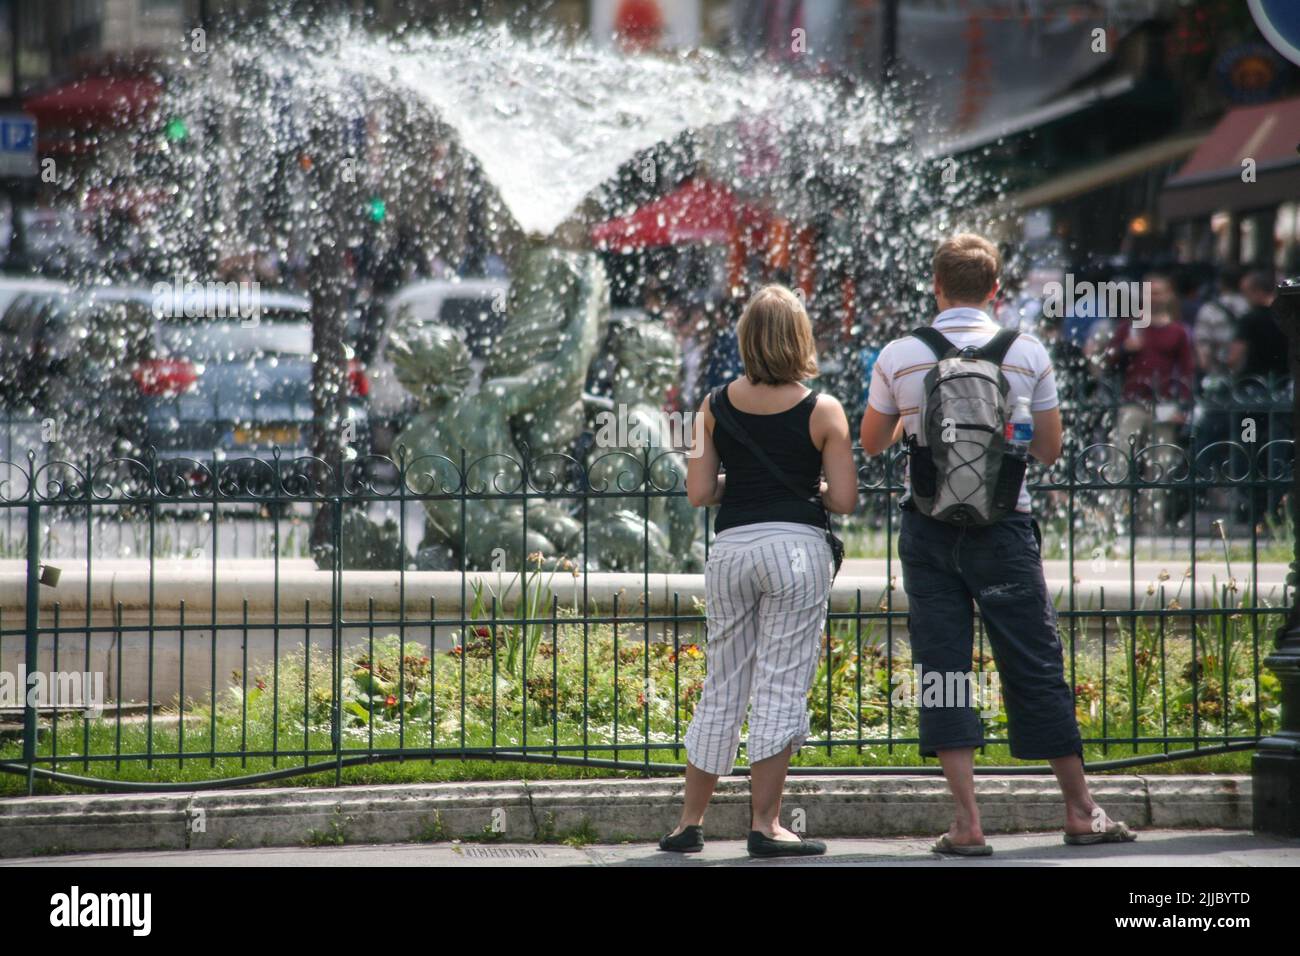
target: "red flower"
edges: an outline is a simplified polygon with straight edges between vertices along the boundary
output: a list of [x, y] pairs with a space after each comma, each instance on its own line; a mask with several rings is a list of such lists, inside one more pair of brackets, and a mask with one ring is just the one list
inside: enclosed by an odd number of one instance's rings
[[394, 706], [397, 702], [396, 697], [390, 694], [387, 697], [385, 701], [385, 705], [389, 707]]
[[479, 626], [474, 629], [475, 635], [479, 637], [486, 637], [490, 636], [490, 630], [485, 626]]

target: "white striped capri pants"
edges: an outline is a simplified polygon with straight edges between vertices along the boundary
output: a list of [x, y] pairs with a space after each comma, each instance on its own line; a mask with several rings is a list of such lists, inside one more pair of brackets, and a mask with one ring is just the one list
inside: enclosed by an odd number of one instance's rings
[[788, 745], [796, 753], [809, 734], [808, 698], [822, 648], [822, 637], [833, 574], [831, 550], [820, 527], [788, 522], [766, 522], [735, 527], [719, 533], [712, 546], [705, 572], [707, 633], [705, 682], [684, 741], [692, 765], [709, 773], [723, 775], [733, 770], [743, 724], [749, 709], [748, 758], [750, 764], [781, 753]]

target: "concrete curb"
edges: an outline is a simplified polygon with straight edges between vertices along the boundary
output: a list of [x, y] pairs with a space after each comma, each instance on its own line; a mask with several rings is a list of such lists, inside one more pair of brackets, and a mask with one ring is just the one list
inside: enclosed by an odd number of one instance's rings
[[[125, 616], [147, 614], [150, 604], [170, 623], [183, 599], [191, 622], [203, 621], [213, 612], [212, 565], [199, 560], [159, 559], [154, 564], [138, 559], [94, 559], [89, 592], [85, 559], [66, 559], [58, 586], [40, 588], [41, 613], [48, 617], [56, 603], [70, 617], [84, 616], [89, 606], [92, 619], [115, 611], [119, 603]], [[305, 600], [320, 615], [333, 609], [334, 576], [303, 560], [281, 559], [278, 579], [269, 560], [236, 559], [217, 562], [216, 617], [222, 621], [240, 621], [246, 601], [251, 623], [264, 624], [278, 605], [281, 621], [300, 621]], [[428, 614], [430, 598], [435, 598], [440, 617], [461, 615], [462, 579], [458, 571], [382, 571], [346, 570], [340, 583], [342, 612], [354, 622], [364, 621], [371, 601], [379, 617], [402, 613], [418, 619]], [[1130, 584], [1128, 565], [1111, 562], [1105, 571], [1093, 571], [1090, 561], [1078, 560], [1073, 567], [1075, 607], [1082, 610], [1103, 606], [1121, 609], [1150, 602], [1147, 586], [1157, 586], [1160, 572], [1175, 575], [1164, 586], [1168, 598], [1190, 603], [1191, 585], [1183, 583], [1180, 561], [1138, 561]], [[682, 614], [691, 614], [692, 601], [704, 597], [704, 574], [607, 572], [591, 571], [585, 580], [589, 601], [608, 610], [617, 595], [624, 613], [635, 619], [644, 605], [654, 614], [672, 612], [676, 595]], [[879, 614], [891, 582], [894, 586], [888, 607], [906, 612], [907, 596], [901, 585], [901, 565], [873, 559], [848, 559], [832, 587], [831, 606], [835, 612], [854, 612], [860, 598], [863, 614]], [[1241, 589], [1254, 588], [1257, 575], [1261, 602], [1285, 603], [1287, 564], [1263, 562], [1253, 569], [1247, 561], [1231, 576], [1227, 565], [1209, 560], [1197, 562], [1196, 600], [1210, 605], [1231, 577]], [[0, 605], [21, 612], [26, 602], [26, 562], [0, 559]], [[1062, 560], [1047, 560], [1043, 566], [1049, 595], [1068, 595], [1071, 585], [1070, 565]], [[465, 576], [464, 593], [471, 596], [476, 582], [499, 592], [514, 579], [515, 572], [469, 572]], [[559, 573], [551, 583], [562, 607], [573, 605], [582, 590], [576, 579]]]
[[[495, 839], [513, 842], [549, 842], [575, 834], [603, 842], [656, 839], [674, 824], [684, 784], [681, 778], [460, 783], [331, 788], [280, 788], [165, 794], [55, 796], [0, 800], [0, 857], [120, 850], [238, 848]], [[793, 777], [787, 783], [782, 819], [802, 821], [804, 832], [818, 837], [934, 835], [950, 824], [949, 800], [944, 782], [937, 776]], [[1106, 776], [1091, 778], [1092, 791], [1111, 816], [1135, 827], [1249, 829], [1251, 821], [1251, 779], [1246, 775]], [[1061, 822], [1060, 795], [1051, 777], [991, 776], [976, 780], [986, 833], [1006, 833], [1057, 829]], [[707, 822], [707, 834], [724, 839], [742, 838], [748, 830], [749, 780], [721, 780]]]

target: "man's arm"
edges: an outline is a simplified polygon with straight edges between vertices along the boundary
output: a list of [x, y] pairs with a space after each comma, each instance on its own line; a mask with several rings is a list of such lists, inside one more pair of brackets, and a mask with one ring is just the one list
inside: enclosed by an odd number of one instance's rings
[[1063, 432], [1055, 373], [1049, 356], [1042, 344], [1034, 340], [1031, 364], [1042, 369], [1035, 382], [1033, 391], [1030, 397], [1034, 428], [1034, 435], [1029, 448], [1030, 455], [1036, 460], [1050, 467], [1060, 456], [1063, 442]]
[[863, 449], [868, 455], [874, 456], [880, 454], [901, 438], [903, 432], [899, 406], [892, 389], [891, 374], [886, 373], [886, 366], [890, 364], [894, 351], [893, 342], [882, 349], [873, 367], [865, 411], [860, 427], [860, 442]]
[[860, 441], [863, 449], [869, 455], [874, 456], [882, 453], [900, 439], [903, 431], [901, 417], [897, 414], [888, 415], [868, 405], [860, 425]]
[[1033, 413], [1034, 432], [1029, 451], [1033, 458], [1047, 466], [1054, 464], [1060, 456], [1063, 444], [1063, 429], [1059, 406]]

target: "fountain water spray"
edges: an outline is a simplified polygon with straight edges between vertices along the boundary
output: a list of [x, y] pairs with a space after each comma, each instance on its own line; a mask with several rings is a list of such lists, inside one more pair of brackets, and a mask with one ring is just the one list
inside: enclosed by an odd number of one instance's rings
[[[850, 370], [846, 380], [825, 383], [856, 404], [858, 351], [929, 317], [927, 273], [935, 240], [959, 225], [977, 226], [975, 202], [995, 192], [976, 170], [956, 176], [916, 147], [908, 112], [868, 89], [734, 61], [706, 52], [671, 57], [624, 56], [547, 35], [526, 38], [488, 27], [447, 35], [377, 36], [339, 21], [310, 27], [287, 19], [212, 42], [203, 55], [184, 54], [166, 65], [168, 81], [152, 130], [139, 131], [135, 150], [106, 152], [67, 189], [121, 191], [139, 180], [139, 153], [153, 150], [148, 174], [159, 194], [137, 228], [134, 254], [112, 265], [117, 277], [138, 282], [176, 276], [249, 275], [310, 290], [315, 328], [313, 394], [319, 460], [347, 457], [341, 434], [347, 350], [381, 313], [382, 272], [483, 271], [496, 256], [512, 262], [511, 312], [541, 316], [556, 290], [543, 287], [553, 280], [594, 291], [607, 287], [596, 259], [557, 258], [548, 246], [585, 246], [588, 227], [668, 192], [687, 176], [704, 176], [816, 237], [818, 287], [808, 290], [810, 311], [822, 330], [824, 366]], [[492, 346], [497, 382], [555, 358], [549, 345], [599, 347], [605, 320], [579, 328], [568, 311], [540, 336], [506, 336]], [[551, 424], [530, 407], [511, 420], [536, 451], [567, 451], [582, 377], [565, 376], [567, 393], [537, 407], [564, 409]], [[851, 280], [860, 292], [853, 317], [838, 315], [840, 287]], [[578, 295], [564, 307], [590, 313], [593, 303]], [[728, 287], [732, 299], [749, 290]]]

